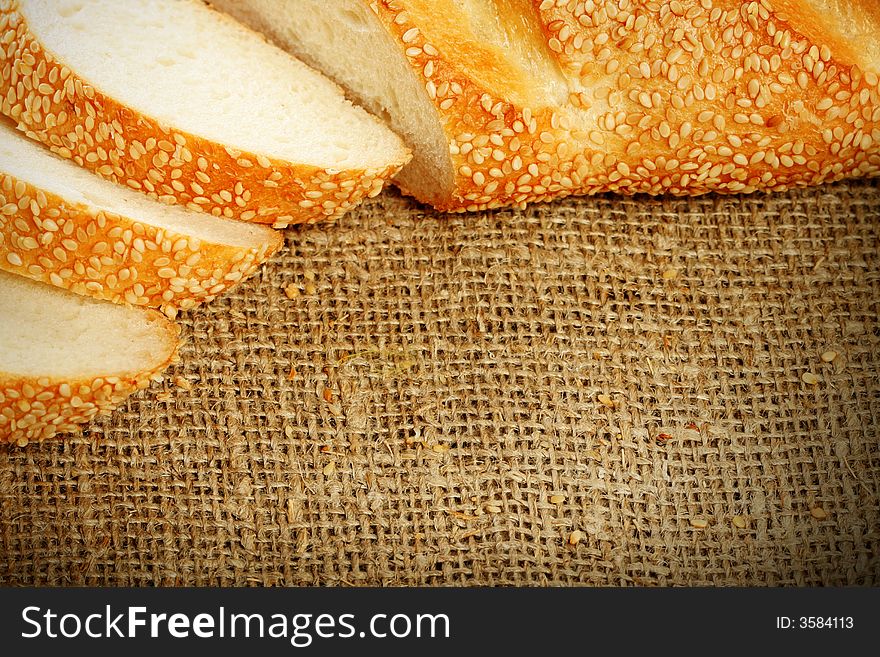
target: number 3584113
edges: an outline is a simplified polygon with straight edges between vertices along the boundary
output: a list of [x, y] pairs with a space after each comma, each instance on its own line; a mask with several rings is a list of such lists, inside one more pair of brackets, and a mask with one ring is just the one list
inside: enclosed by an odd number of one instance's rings
[[845, 616], [807, 616], [793, 617], [781, 616], [777, 618], [777, 628], [782, 629], [851, 629], [855, 626], [853, 617]]

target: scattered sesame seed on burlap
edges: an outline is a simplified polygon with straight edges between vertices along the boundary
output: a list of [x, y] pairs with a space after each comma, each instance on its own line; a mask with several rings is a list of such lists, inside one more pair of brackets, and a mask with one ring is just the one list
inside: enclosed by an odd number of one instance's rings
[[[0, 450], [0, 584], [113, 585], [809, 585], [880, 584], [880, 204], [877, 182], [852, 182], [771, 196], [638, 199], [603, 196], [472, 215], [440, 215], [392, 192], [373, 199], [334, 224], [289, 229], [286, 249], [256, 276], [209, 306], [180, 314], [186, 344], [169, 376], [75, 438]], [[304, 294], [285, 294], [292, 283]]]

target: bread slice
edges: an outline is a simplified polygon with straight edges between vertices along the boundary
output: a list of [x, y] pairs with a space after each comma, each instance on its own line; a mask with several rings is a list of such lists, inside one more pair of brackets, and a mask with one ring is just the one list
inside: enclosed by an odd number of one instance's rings
[[99, 413], [115, 406], [133, 392], [150, 384], [175, 358], [178, 342], [178, 329], [159, 312], [91, 299], [0, 271], [0, 442], [14, 442], [22, 445], [76, 429]]
[[106, 178], [168, 201], [220, 216], [283, 226], [341, 215], [367, 195], [375, 195], [410, 156], [402, 141], [375, 118], [348, 102], [336, 85], [236, 22], [195, 0], [3, 0], [0, 4], [0, 30], [6, 55], [0, 72], [0, 110], [30, 136]]
[[108, 182], [54, 154], [0, 121], [0, 268], [72, 291], [112, 301], [161, 307], [170, 315], [211, 299], [247, 276], [283, 245], [282, 235], [265, 226], [234, 221], [163, 204], [130, 189]]
[[473, 210], [598, 192], [695, 194], [774, 190], [880, 173], [880, 4], [875, 0], [761, 0], [757, 2], [689, 0], [656, 2], [513, 0], [212, 0], [213, 4], [272, 37], [278, 43], [348, 88], [366, 108], [386, 119], [414, 150], [414, 158], [395, 180], [406, 191], [442, 210]]

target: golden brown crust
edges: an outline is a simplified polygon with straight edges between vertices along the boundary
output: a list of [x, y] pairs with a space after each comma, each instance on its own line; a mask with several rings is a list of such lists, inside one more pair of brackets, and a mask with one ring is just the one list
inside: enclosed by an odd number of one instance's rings
[[[448, 139], [453, 166], [453, 192], [451, 197], [424, 199], [442, 211], [470, 211], [555, 198], [563, 194], [563, 184], [559, 181], [569, 177], [563, 168], [553, 170], [556, 145], [563, 141], [552, 124], [554, 112], [549, 108], [522, 108], [484, 89], [443, 55], [442, 50], [460, 47], [460, 44], [434, 44], [429, 42], [416, 22], [408, 2], [382, 1], [369, 4], [386, 29], [399, 44], [415, 74], [423, 79], [427, 93], [439, 113], [442, 127]], [[418, 190], [403, 189], [408, 193], [418, 196]], [[473, 57], [479, 56], [480, 48], [474, 47]]]
[[[541, 2], [541, 20], [564, 68], [582, 84], [587, 101], [597, 114], [598, 145], [613, 155], [591, 184], [613, 191], [686, 194], [772, 190], [831, 181], [854, 175], [877, 175], [880, 158], [878, 147], [880, 110], [877, 77], [839, 59], [825, 43], [811, 43], [773, 13], [768, 2], [715, 1], [650, 3], [633, 13], [583, 12]], [[579, 49], [574, 44], [577, 37], [584, 40]]]
[[375, 196], [405, 162], [395, 162], [378, 169], [333, 170], [268, 158], [257, 154], [238, 151], [160, 123], [117, 102], [80, 77], [44, 49], [29, 30], [16, 0], [8, 0], [0, 5], [0, 33], [6, 56], [0, 71], [0, 111], [14, 120], [22, 131], [50, 147], [56, 153], [69, 158], [104, 177], [166, 201], [184, 204], [189, 208], [221, 216], [282, 227], [341, 216], [367, 196]]
[[268, 229], [266, 239], [254, 247], [239, 247], [199, 240], [186, 234], [158, 228], [115, 213], [101, 211], [93, 207], [70, 203], [55, 194], [48, 193], [0, 171], [0, 269], [78, 293], [115, 302], [160, 307], [172, 318], [178, 309], [185, 310], [211, 300], [253, 273], [259, 265], [279, 250], [283, 243], [282, 235]]
[[143, 310], [151, 315], [165, 335], [165, 353], [157, 355], [156, 364], [147, 370], [116, 373], [100, 376], [79, 377], [26, 376], [0, 371], [0, 441], [24, 446], [31, 442], [52, 438], [58, 434], [79, 431], [82, 425], [101, 413], [111, 410], [133, 393], [148, 386], [177, 358], [179, 329], [156, 311]]
[[862, 70], [880, 74], [880, 3], [875, 0], [770, 0], [774, 13], [812, 43], [826, 43], [838, 60], [858, 65]]
[[[431, 11], [423, 0], [384, 0], [370, 3], [386, 30], [394, 37], [439, 112], [450, 147], [455, 179], [449, 198], [427, 199], [442, 210], [473, 210], [597, 192], [694, 194], [776, 190], [880, 173], [880, 90], [876, 73], [861, 70], [838, 44], [810, 40], [776, 12], [768, 1], [714, 0], [647, 1], [627, 3], [628, 10], [615, 0], [532, 0], [532, 13], [519, 10], [521, 20], [536, 21], [568, 86], [568, 102], [549, 105], [536, 94], [534, 107], [525, 107], [499, 83], [493, 89], [485, 88], [444, 53], [459, 45], [452, 41], [430, 43], [422, 33]], [[488, 65], [475, 54], [469, 66]]]

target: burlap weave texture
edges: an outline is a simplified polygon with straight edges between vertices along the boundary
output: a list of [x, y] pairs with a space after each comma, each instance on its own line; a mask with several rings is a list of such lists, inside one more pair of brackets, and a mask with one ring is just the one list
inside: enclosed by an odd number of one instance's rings
[[880, 584], [880, 195], [875, 183], [857, 182], [777, 195], [675, 199], [597, 197], [473, 215], [439, 215], [393, 193], [380, 195], [336, 224], [288, 230], [288, 248], [252, 280], [206, 308], [184, 314], [182, 361], [167, 378], [76, 438], [0, 451], [0, 580], [3, 584], [188, 585], [801, 585]]

